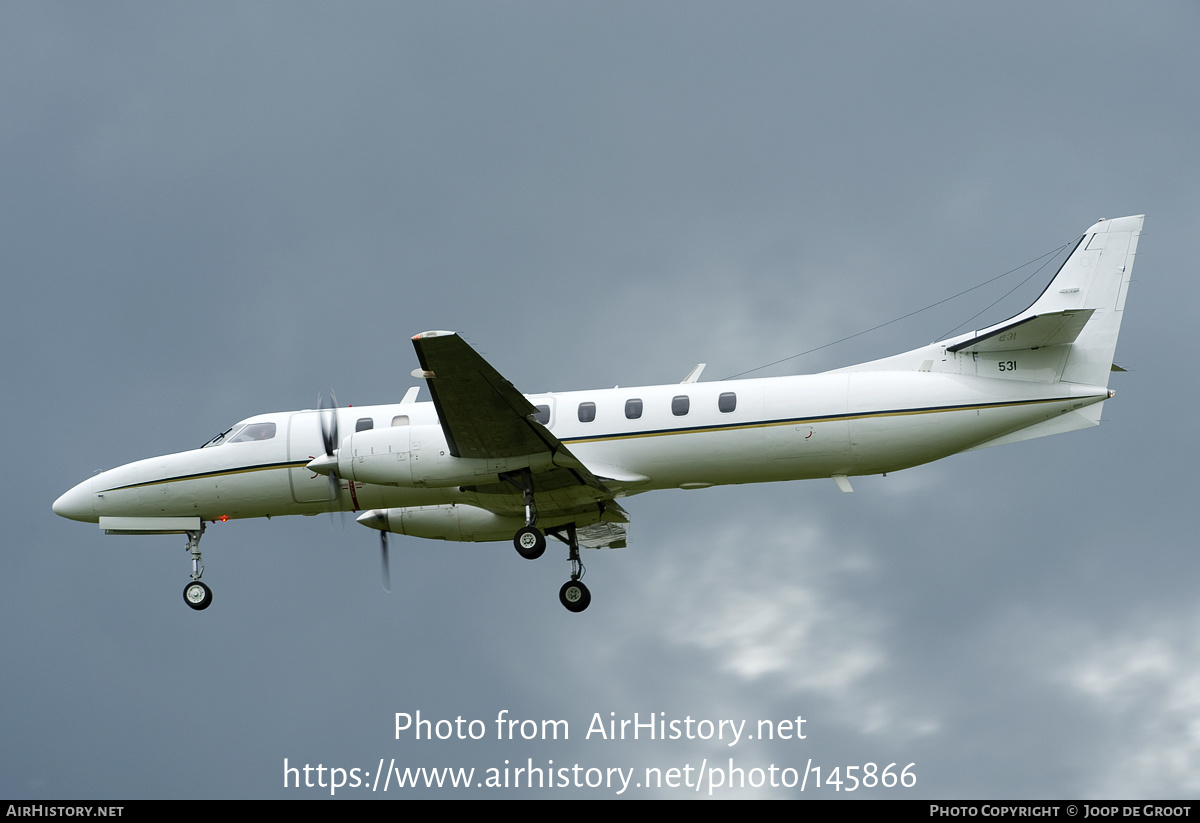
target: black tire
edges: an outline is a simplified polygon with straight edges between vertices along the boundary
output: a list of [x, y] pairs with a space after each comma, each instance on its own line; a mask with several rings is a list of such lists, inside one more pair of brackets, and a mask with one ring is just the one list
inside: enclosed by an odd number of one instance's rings
[[546, 539], [540, 530], [532, 526], [527, 526], [520, 529], [514, 536], [514, 545], [518, 553], [527, 560], [535, 560], [544, 554], [546, 547]]
[[210, 588], [205, 584], [199, 581], [193, 581], [186, 585], [183, 594], [184, 599], [188, 606], [195, 610], [204, 610], [212, 603], [212, 593]]
[[571, 612], [578, 613], [587, 609], [590, 604], [591, 596], [586, 586], [580, 580], [571, 580], [563, 585], [559, 594], [562, 605]]

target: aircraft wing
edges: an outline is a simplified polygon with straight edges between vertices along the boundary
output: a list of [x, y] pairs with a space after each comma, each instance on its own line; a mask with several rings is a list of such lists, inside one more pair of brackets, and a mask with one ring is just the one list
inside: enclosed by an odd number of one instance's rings
[[540, 452], [549, 447], [542, 434], [529, 424], [537, 409], [506, 379], [454, 332], [430, 331], [413, 336], [413, 343], [422, 369], [413, 373], [426, 379], [452, 456], [469, 458], [488, 458], [511, 457]]
[[[612, 500], [616, 495], [543, 425], [532, 417], [538, 410], [518, 390], [455, 332], [430, 330], [412, 337], [421, 368], [413, 374], [426, 379], [451, 454], [456, 457], [489, 459], [552, 455], [552, 468], [534, 471], [532, 479], [539, 510], [544, 514], [595, 511], [597, 505], [612, 518], [627, 523], [628, 515]], [[488, 505], [486, 497], [516, 494], [514, 486], [499, 481], [474, 488], [484, 497], [480, 504], [498, 511], [508, 511], [512, 505]]]

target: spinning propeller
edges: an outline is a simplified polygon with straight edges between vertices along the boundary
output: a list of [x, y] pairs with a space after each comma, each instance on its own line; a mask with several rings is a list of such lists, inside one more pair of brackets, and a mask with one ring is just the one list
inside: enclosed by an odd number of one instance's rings
[[380, 531], [380, 540], [382, 571], [382, 581], [385, 592], [391, 594], [390, 577], [389, 552], [388, 543], [388, 532]]
[[318, 401], [319, 418], [322, 438], [325, 451], [325, 455], [321, 463], [322, 467], [327, 467], [327, 474], [330, 486], [330, 499], [336, 501], [340, 510], [341, 492], [340, 479], [337, 473], [337, 463], [336, 452], [340, 442], [338, 435], [338, 421], [336, 397], [331, 389], [327, 397], [323, 391], [319, 396]]
[[[331, 389], [327, 397], [323, 392], [318, 399], [318, 409], [320, 413], [320, 426], [325, 455], [315, 459], [308, 466], [311, 470], [328, 474], [330, 485], [330, 499], [337, 501], [339, 513], [344, 519], [344, 514], [341, 510], [341, 493], [340, 478], [337, 473], [337, 450], [340, 445], [336, 397]], [[385, 592], [391, 593], [388, 536], [387, 531], [380, 531], [380, 540], [382, 583]]]

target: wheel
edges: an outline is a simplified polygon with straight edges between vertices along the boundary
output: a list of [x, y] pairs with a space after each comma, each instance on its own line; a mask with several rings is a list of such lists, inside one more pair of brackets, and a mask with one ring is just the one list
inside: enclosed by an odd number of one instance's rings
[[546, 546], [546, 539], [540, 530], [533, 526], [526, 526], [519, 530], [514, 537], [514, 544], [517, 551], [523, 558], [530, 560], [538, 559], [544, 553]]
[[188, 606], [196, 610], [204, 610], [212, 603], [212, 593], [209, 587], [201, 581], [194, 581], [186, 585], [183, 593], [184, 599]]
[[571, 580], [563, 585], [559, 593], [561, 604], [570, 611], [576, 613], [581, 612], [588, 608], [591, 598], [588, 588], [580, 580]]

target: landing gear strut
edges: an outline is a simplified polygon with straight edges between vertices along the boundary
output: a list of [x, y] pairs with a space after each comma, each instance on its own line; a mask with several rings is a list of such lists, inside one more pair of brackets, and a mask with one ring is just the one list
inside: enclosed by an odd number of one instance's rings
[[514, 537], [514, 546], [521, 557], [533, 561], [544, 554], [546, 546], [545, 536], [535, 525], [537, 518], [537, 512], [534, 495], [531, 472], [526, 468], [519, 472], [502, 474], [502, 478], [521, 489], [524, 499], [526, 525], [517, 531]]
[[[549, 532], [569, 546], [569, 558], [572, 568], [571, 579], [561, 587], [559, 594], [561, 604], [570, 611], [576, 613], [582, 612], [590, 605], [591, 599], [590, 592], [581, 579], [586, 572], [580, 558], [576, 527], [574, 523], [570, 523], [554, 529]], [[561, 532], [566, 531], [565, 538]]]
[[199, 544], [205, 525], [202, 521], [200, 531], [187, 531], [188, 541], [186, 548], [192, 556], [192, 580], [185, 588], [183, 592], [184, 599], [188, 606], [196, 610], [204, 610], [212, 603], [212, 593], [210, 588], [200, 580], [204, 570]]

